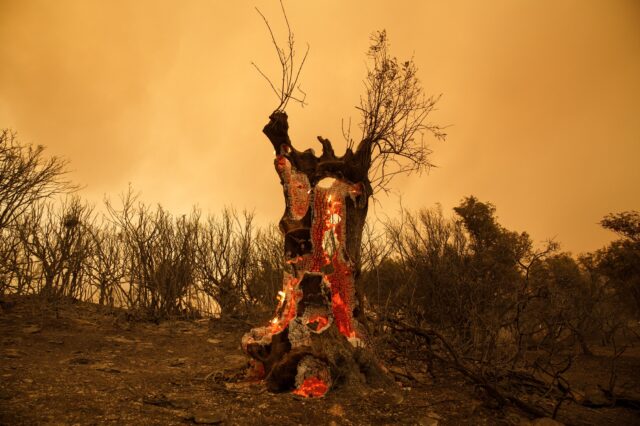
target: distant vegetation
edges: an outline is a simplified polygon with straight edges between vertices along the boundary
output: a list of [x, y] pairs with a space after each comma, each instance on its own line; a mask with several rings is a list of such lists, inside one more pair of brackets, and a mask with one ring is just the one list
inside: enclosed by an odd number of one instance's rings
[[[511, 231], [498, 224], [495, 206], [469, 195], [448, 218], [440, 209], [423, 209], [416, 212], [403, 211], [399, 218], [367, 227], [363, 240], [363, 272], [361, 276], [373, 335], [432, 365], [438, 361], [465, 374], [497, 400], [514, 402], [526, 410], [536, 410], [531, 394], [539, 393], [539, 398], [552, 396], [557, 406], [576, 397], [564, 374], [578, 353], [591, 354], [592, 345], [606, 345], [618, 356], [628, 344], [637, 342], [637, 325], [640, 318], [640, 215], [636, 212], [610, 213], [599, 224], [618, 234], [619, 238], [601, 250], [576, 257], [561, 251], [555, 241], [537, 249], [528, 234]], [[117, 202], [106, 202], [106, 214], [97, 214], [93, 208], [74, 194], [74, 187], [65, 180], [65, 163], [57, 158], [46, 158], [41, 147], [22, 146], [11, 131], [0, 133], [0, 294], [35, 294], [52, 301], [71, 298], [115, 308], [126, 308], [132, 318], [148, 320], [214, 315], [240, 317], [273, 312], [282, 281], [282, 238], [277, 227], [257, 228], [250, 213], [226, 209], [216, 216], [204, 216], [195, 209], [188, 215], [176, 217], [160, 206], [153, 208], [137, 200], [130, 188]], [[615, 377], [613, 368], [608, 392], [613, 392]]]

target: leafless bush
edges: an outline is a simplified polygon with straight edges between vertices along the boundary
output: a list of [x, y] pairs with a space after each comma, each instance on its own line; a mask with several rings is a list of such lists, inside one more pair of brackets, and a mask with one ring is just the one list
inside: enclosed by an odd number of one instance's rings
[[101, 305], [105, 305], [112, 308], [127, 306], [127, 302], [125, 286], [125, 280], [127, 276], [126, 249], [124, 245], [123, 234], [112, 222], [104, 221], [92, 229], [93, 250], [86, 264], [86, 272], [89, 282], [93, 289], [91, 300]]
[[45, 158], [43, 154], [44, 146], [35, 146], [21, 144], [17, 139], [16, 133], [5, 129], [0, 131], [0, 230], [5, 229], [13, 223], [15, 219], [23, 214], [35, 203], [73, 188], [64, 178], [66, 162], [56, 157]]
[[208, 216], [201, 228], [196, 250], [196, 261], [199, 284], [203, 292], [215, 300], [219, 307], [221, 315], [235, 315], [247, 312], [247, 308], [250, 303], [250, 298], [248, 294], [248, 286], [253, 270], [253, 251], [252, 246], [254, 237], [253, 214], [245, 211], [241, 217], [234, 209], [224, 209], [220, 217]]
[[[405, 211], [399, 220], [386, 223], [386, 234], [393, 248], [394, 256], [382, 265], [381, 273], [393, 278], [382, 283], [389, 300], [388, 304], [392, 310], [414, 316], [417, 320], [437, 323], [446, 328], [463, 326], [462, 334], [468, 335], [471, 327], [469, 313], [473, 310], [468, 304], [470, 300], [477, 300], [479, 295], [470, 296], [465, 256], [468, 243], [460, 225], [444, 218], [441, 211], [421, 210], [416, 216]], [[398, 277], [401, 271], [403, 276]]]
[[275, 311], [277, 304], [276, 296], [282, 285], [284, 270], [283, 266], [285, 262], [283, 236], [276, 226], [272, 225], [265, 228], [258, 229], [251, 249], [253, 258], [251, 263], [253, 267], [251, 277], [247, 285], [247, 295], [250, 301], [250, 306], [259, 308], [262, 311], [268, 311], [270, 315]]
[[121, 198], [121, 205], [118, 209], [108, 202], [107, 207], [111, 220], [117, 227], [122, 239], [126, 264], [125, 287], [122, 293], [126, 300], [127, 306], [148, 318], [156, 319], [187, 314], [193, 309], [190, 294], [195, 278], [195, 262], [198, 225], [198, 217], [197, 213], [175, 219], [159, 205], [155, 210], [137, 201], [131, 190]]
[[23, 254], [21, 242], [18, 234], [15, 229], [6, 229], [0, 229], [0, 294], [15, 293], [23, 293], [25, 288], [30, 285], [32, 278], [33, 263], [30, 258], [26, 258]]
[[43, 155], [44, 147], [24, 144], [18, 140], [15, 132], [5, 129], [0, 131], [0, 239], [0, 293], [22, 291], [30, 286], [33, 275], [33, 260], [23, 255], [19, 236], [15, 227], [16, 220], [25, 215], [36, 204], [56, 194], [62, 193], [73, 188], [64, 178], [65, 170], [65, 162], [57, 157], [47, 157]]
[[[21, 263], [30, 276], [29, 290], [50, 299], [69, 298], [81, 299], [86, 298], [85, 287], [85, 265], [92, 250], [92, 241], [89, 230], [92, 225], [93, 217], [92, 208], [77, 197], [69, 197], [58, 206], [51, 202], [35, 204], [20, 217], [16, 226], [22, 247]], [[26, 272], [23, 268], [22, 274]]]
[[403, 277], [398, 276], [396, 281], [387, 274], [399, 269], [393, 267], [393, 262], [391, 256], [394, 248], [383, 229], [367, 222], [363, 230], [361, 259], [363, 275], [359, 279], [363, 284], [363, 290], [367, 304], [372, 303], [377, 307], [383, 306], [388, 307], [392, 294], [392, 290], [383, 284], [394, 281], [400, 283]]

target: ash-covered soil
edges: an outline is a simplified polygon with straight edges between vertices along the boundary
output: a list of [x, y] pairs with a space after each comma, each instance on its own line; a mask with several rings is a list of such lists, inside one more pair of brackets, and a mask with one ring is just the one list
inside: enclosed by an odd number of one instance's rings
[[[240, 349], [241, 335], [254, 325], [241, 321], [197, 320], [193, 321], [129, 322], [125, 312], [111, 312], [96, 305], [70, 302], [51, 305], [36, 298], [2, 296], [0, 315], [0, 425], [170, 425], [201, 424], [250, 425], [376, 425], [380, 424], [439, 425], [525, 424], [528, 420], [523, 414], [511, 409], [495, 409], [480, 397], [474, 388], [452, 374], [439, 374], [434, 381], [422, 368], [408, 368], [400, 355], [391, 356], [396, 362], [387, 366], [395, 373], [403, 392], [372, 391], [369, 395], [352, 395], [337, 389], [318, 399], [303, 399], [288, 393], [273, 394], [266, 391], [262, 383], [246, 379], [245, 373], [248, 361]], [[640, 417], [632, 410], [617, 408], [590, 409], [578, 407], [567, 411], [568, 424], [640, 424]], [[629, 374], [636, 374], [640, 362], [630, 364]]]

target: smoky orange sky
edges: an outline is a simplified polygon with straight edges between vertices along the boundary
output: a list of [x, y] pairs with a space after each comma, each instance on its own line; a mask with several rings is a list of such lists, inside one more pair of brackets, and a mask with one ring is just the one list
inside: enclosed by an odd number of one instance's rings
[[[395, 55], [400, 59], [414, 56], [425, 91], [443, 96], [430, 120], [449, 125], [447, 142], [430, 141], [436, 167], [427, 174], [394, 180], [394, 193], [383, 197], [369, 215], [395, 216], [401, 198], [403, 206], [413, 209], [441, 204], [447, 216], [463, 197], [471, 194], [496, 205], [500, 222], [509, 229], [529, 232], [536, 243], [552, 237], [575, 254], [599, 248], [615, 237], [596, 224], [607, 213], [640, 208], [640, 1], [631, 0], [351, 1], [285, 1], [300, 52], [307, 42], [312, 47], [301, 80], [308, 106], [289, 105], [292, 140], [298, 149], [319, 148], [316, 135], [331, 138], [338, 153], [344, 149], [340, 119], [359, 120], [355, 107], [362, 92], [369, 35], [376, 29], [386, 29]], [[254, 61], [275, 78], [278, 64], [267, 30], [253, 6], [265, 13], [282, 41], [285, 29], [277, 1], [188, 1], [0, 0], [0, 126], [15, 129], [22, 141], [47, 146], [47, 152], [70, 160], [71, 179], [82, 185], [81, 195], [99, 205], [105, 195], [115, 198], [131, 183], [146, 202], [158, 202], [177, 214], [188, 212], [193, 204], [213, 213], [227, 205], [254, 210], [259, 223], [277, 222], [283, 211], [283, 196], [273, 165], [272, 146], [260, 132], [277, 100], [250, 63]]]

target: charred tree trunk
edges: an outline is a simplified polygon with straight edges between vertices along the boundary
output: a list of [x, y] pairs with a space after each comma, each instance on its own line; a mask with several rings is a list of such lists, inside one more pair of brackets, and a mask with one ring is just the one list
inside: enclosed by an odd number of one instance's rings
[[323, 153], [318, 158], [312, 150], [301, 152], [293, 147], [288, 135], [288, 119], [285, 112], [275, 111], [263, 131], [275, 149], [275, 167], [284, 191], [286, 207], [280, 225], [284, 240], [287, 268], [276, 314], [270, 325], [253, 329], [243, 337], [243, 348], [255, 361], [258, 368], [263, 369], [268, 388], [273, 391], [293, 391], [304, 396], [322, 396], [332, 385], [342, 384], [352, 387], [382, 387], [394, 384], [372, 354], [367, 342], [367, 331], [361, 297], [356, 284], [360, 269], [360, 250], [362, 234], [372, 190], [368, 177], [370, 149], [347, 150], [343, 157], [336, 157], [330, 141], [319, 137]]

